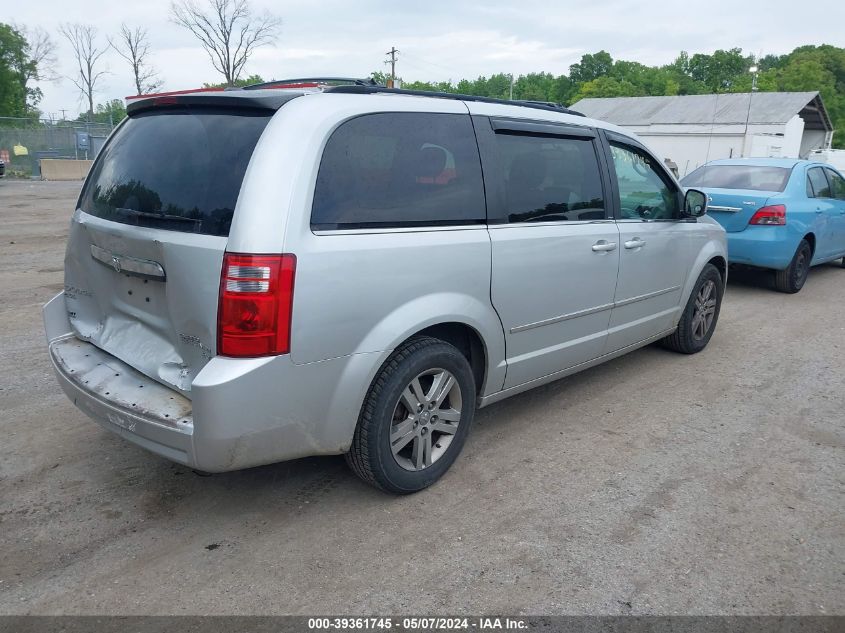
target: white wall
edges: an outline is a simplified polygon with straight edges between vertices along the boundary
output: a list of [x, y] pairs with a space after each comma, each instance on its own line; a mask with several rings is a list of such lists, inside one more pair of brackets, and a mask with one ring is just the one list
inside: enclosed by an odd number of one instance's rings
[[669, 158], [677, 164], [681, 178], [709, 160], [743, 157], [804, 157], [810, 149], [823, 146], [825, 136], [823, 131], [804, 131], [804, 120], [797, 114], [785, 124], [753, 124], [748, 126], [747, 133], [745, 124], [720, 125], [712, 126], [706, 124], [630, 126], [624, 127], [637, 134], [660, 158]]
[[641, 134], [640, 138], [657, 154], [662, 158], [670, 158], [677, 164], [680, 177], [684, 176], [709, 160], [720, 158], [738, 157], [741, 153], [742, 141], [742, 135], [721, 135], [717, 136], [693, 135], [655, 135]]

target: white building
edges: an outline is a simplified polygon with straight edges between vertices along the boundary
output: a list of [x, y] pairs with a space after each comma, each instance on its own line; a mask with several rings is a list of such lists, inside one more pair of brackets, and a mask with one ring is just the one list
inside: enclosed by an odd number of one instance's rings
[[707, 95], [603, 98], [583, 99], [569, 107], [590, 117], [614, 123], [634, 132], [658, 154], [675, 163], [681, 177], [710, 160], [735, 157], [807, 157], [811, 150], [830, 148], [833, 132], [831, 121], [818, 92], [756, 92]]

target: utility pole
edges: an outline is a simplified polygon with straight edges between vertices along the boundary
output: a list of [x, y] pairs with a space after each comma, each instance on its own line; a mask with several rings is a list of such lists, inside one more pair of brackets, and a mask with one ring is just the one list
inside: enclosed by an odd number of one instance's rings
[[396, 74], [395, 76], [396, 55], [399, 51], [393, 46], [386, 54], [390, 58], [384, 63], [389, 63], [391, 66], [391, 70], [389, 83], [388, 87], [392, 89], [395, 85]]
[[65, 121], [66, 119], [66, 109], [60, 109], [60, 110], [62, 113], [62, 120]]
[[[749, 94], [748, 106], [743, 138], [741, 158], [746, 157], [746, 148], [748, 132], [753, 95], [757, 90], [757, 76], [759, 68], [756, 63], [749, 68], [749, 71], [752, 75], [752, 82], [751, 91]], [[751, 149], [750, 151], [753, 151], [753, 143]]]

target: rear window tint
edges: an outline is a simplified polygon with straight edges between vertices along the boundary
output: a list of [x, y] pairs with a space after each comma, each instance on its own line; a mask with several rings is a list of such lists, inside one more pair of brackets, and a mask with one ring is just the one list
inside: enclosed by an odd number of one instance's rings
[[80, 199], [80, 207], [87, 213], [109, 220], [126, 224], [227, 237], [245, 171], [256, 144], [272, 113], [261, 111], [196, 109], [140, 113], [130, 118], [115, 132], [96, 161]]
[[682, 179], [681, 183], [686, 187], [697, 187], [735, 189], [779, 192], [784, 190], [791, 172], [789, 168], [766, 166], [742, 165], [707, 165], [697, 169]]
[[471, 121], [469, 115], [414, 113], [381, 113], [358, 117], [340, 125], [327, 142], [318, 173], [310, 223], [315, 230], [471, 224], [485, 222], [486, 214], [480, 160]]
[[503, 168], [502, 178], [506, 184], [508, 219], [510, 223], [561, 221], [580, 221], [602, 219], [606, 217], [604, 198], [598, 161], [592, 140], [499, 133], [495, 136]]

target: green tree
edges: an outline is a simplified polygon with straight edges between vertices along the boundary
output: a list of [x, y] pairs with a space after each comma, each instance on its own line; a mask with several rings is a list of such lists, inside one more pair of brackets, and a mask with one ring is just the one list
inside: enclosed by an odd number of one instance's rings
[[32, 58], [30, 45], [23, 33], [11, 25], [0, 23], [0, 116], [25, 117], [37, 112], [36, 107], [42, 96], [41, 90], [31, 85], [31, 80], [38, 77], [37, 62]]
[[[232, 85], [235, 87], [242, 87], [255, 84], [264, 83], [266, 82], [260, 75], [254, 74], [245, 78], [241, 78], [234, 81]], [[218, 83], [204, 83], [202, 88], [224, 88], [229, 87], [229, 83], [224, 82]]]
[[597, 53], [583, 55], [580, 62], [570, 66], [570, 72], [569, 77], [572, 82], [580, 84], [588, 82], [609, 74], [613, 66], [613, 60], [609, 53], [603, 50]]
[[[699, 53], [691, 56], [682, 50], [672, 63], [662, 66], [649, 66], [633, 61], [615, 60], [605, 51], [583, 55], [578, 63], [571, 65], [569, 76], [542, 72], [530, 73], [513, 78], [513, 98], [570, 104], [582, 98], [595, 97], [684, 95], [729, 92], [749, 92], [752, 87], [752, 75], [749, 70], [756, 60], [737, 47], [727, 50], [718, 50], [710, 54]], [[845, 49], [829, 45], [799, 47], [787, 55], [766, 55], [755, 62], [759, 68], [756, 87], [758, 91], [819, 91], [835, 127], [841, 131], [834, 136], [834, 147], [845, 147]], [[444, 82], [413, 81], [402, 84], [409, 89], [449, 92], [506, 99], [510, 96], [511, 76], [505, 72], [488, 76]], [[382, 82], [386, 79], [383, 73], [373, 73], [372, 78]]]
[[606, 76], [602, 76], [582, 84], [575, 98], [575, 101], [586, 98], [616, 97], [623, 96], [639, 96], [637, 88], [634, 84], [626, 80], [621, 81], [614, 77]]
[[694, 80], [702, 83], [708, 91], [716, 93], [729, 91], [736, 79], [746, 72], [753, 62], [753, 57], [743, 56], [741, 48], [734, 48], [727, 51], [723, 50], [716, 50], [712, 55], [702, 54], [695, 54], [689, 60], [689, 65], [688, 69], [690, 77]]

